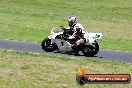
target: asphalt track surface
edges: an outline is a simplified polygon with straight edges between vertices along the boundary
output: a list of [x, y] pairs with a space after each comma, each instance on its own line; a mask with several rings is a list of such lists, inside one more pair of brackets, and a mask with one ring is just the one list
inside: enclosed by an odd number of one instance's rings
[[118, 61], [132, 64], [132, 52], [117, 51], [113, 50], [105, 50], [101, 49], [95, 57], [86, 57], [83, 55], [77, 56], [65, 54], [49, 52], [45, 52], [41, 49], [41, 45], [40, 43], [30, 42], [26, 42], [11, 40], [5, 40], [1, 39], [0, 42], [0, 49], [11, 50], [22, 51], [26, 52], [25, 51], [27, 52], [38, 53], [50, 55], [59, 56], [64, 56], [76, 58], [88, 59], [89, 58], [94, 58], [102, 60], [111, 61]]

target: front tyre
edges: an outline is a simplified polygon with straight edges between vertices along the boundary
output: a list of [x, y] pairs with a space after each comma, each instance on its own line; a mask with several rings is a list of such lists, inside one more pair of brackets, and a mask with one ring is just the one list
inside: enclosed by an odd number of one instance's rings
[[99, 46], [97, 42], [95, 43], [94, 44], [85, 46], [85, 47], [82, 51], [83, 54], [88, 57], [89, 56], [93, 56], [97, 54], [99, 50]]
[[47, 38], [45, 38], [42, 42], [41, 46], [44, 51], [48, 52], [52, 52], [57, 49], [57, 45], [55, 44], [51, 44], [51, 39]]

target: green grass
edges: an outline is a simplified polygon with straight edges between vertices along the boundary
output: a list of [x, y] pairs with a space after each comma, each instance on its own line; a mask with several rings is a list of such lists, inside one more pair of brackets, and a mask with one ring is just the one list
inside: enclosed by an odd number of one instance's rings
[[83, 24], [83, 25], [85, 29], [86, 30], [90, 32], [99, 32], [103, 33], [103, 38], [101, 42], [100, 43], [101, 48], [117, 49], [124, 50], [132, 50], [132, 46], [130, 46], [132, 41], [132, 4], [132, 0], [80, 0], [0, 0], [0, 38], [3, 39], [12, 39], [24, 41], [28, 41], [41, 42], [43, 38], [47, 37], [49, 34], [52, 28], [58, 26], [62, 25], [66, 27], [68, 26], [67, 24], [67, 20], [68, 16], [75, 15], [79, 18], [78, 19], [79, 23]]
[[87, 73], [92, 74], [104, 74], [127, 74], [125, 73], [132, 75], [132, 65], [119, 62], [110, 62], [102, 61], [94, 59], [89, 58], [87, 59], [79, 59], [64, 57], [54, 56], [40, 55], [24, 52], [19, 52], [11, 51], [11, 52], [3, 50], [0, 50], [0, 87], [3, 88], [115, 88], [113, 87], [120, 88], [131, 88], [132, 86], [132, 84], [131, 83], [127, 84], [87, 84], [83, 86], [81, 86], [78, 84], [76, 82], [77, 67], [81, 65], [82, 66], [84, 67]]

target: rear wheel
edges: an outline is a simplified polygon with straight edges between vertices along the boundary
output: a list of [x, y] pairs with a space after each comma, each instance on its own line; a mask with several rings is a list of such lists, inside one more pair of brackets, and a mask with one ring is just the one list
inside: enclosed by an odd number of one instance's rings
[[45, 38], [42, 42], [42, 44], [41, 45], [43, 50], [47, 52], [52, 52], [57, 49], [57, 45], [53, 43], [52, 45], [51, 43], [51, 39], [47, 38]]
[[97, 54], [99, 50], [99, 46], [98, 43], [93, 43], [95, 44], [85, 46], [85, 47], [82, 51], [82, 53], [86, 56], [93, 56]]

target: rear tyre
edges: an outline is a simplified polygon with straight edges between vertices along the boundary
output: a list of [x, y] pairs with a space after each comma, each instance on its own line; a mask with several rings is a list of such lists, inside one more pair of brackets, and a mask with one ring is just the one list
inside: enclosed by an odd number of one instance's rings
[[42, 42], [41, 46], [44, 51], [48, 52], [52, 52], [56, 50], [57, 49], [57, 45], [53, 43], [52, 45], [51, 43], [51, 39], [47, 38], [45, 38]]
[[88, 57], [89, 56], [93, 56], [97, 54], [99, 50], [99, 46], [98, 43], [93, 43], [95, 44], [85, 46], [85, 47], [82, 51], [83, 54]]

